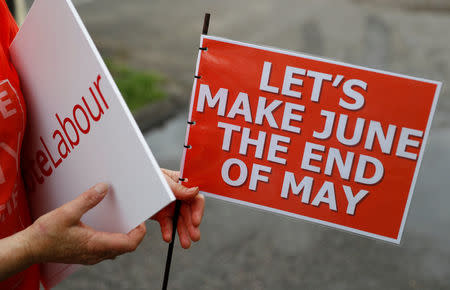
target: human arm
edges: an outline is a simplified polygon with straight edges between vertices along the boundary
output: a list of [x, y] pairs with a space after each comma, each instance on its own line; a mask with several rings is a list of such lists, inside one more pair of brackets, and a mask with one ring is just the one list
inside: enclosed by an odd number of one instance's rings
[[145, 225], [141, 224], [127, 234], [115, 233], [109, 233], [97, 231], [79, 221], [83, 214], [98, 204], [105, 196], [108, 190], [108, 185], [100, 183], [85, 192], [72, 201], [42, 216], [27, 228], [11, 236], [0, 240], [0, 281], [27, 268], [32, 264], [46, 262], [55, 262], [77, 264], [95, 264], [105, 259], [112, 258], [124, 253], [134, 251], [144, 237], [146, 232]]
[[32, 260], [29, 252], [28, 245], [28, 238], [29, 234], [24, 230], [11, 236], [1, 239], [0, 240], [0, 282], [18, 272], [27, 268], [32, 265]]

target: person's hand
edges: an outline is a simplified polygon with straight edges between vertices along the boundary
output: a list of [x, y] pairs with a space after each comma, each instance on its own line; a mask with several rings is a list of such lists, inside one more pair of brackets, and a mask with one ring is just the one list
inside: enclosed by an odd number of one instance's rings
[[[204, 208], [204, 196], [199, 193], [199, 187], [188, 188], [178, 183], [179, 177], [179, 172], [165, 169], [161, 169], [166, 179], [176, 198], [177, 199], [182, 201], [177, 227], [178, 234], [181, 246], [186, 249], [190, 247], [191, 241], [196, 242], [200, 240], [200, 231], [199, 227], [203, 216]], [[163, 209], [151, 218], [159, 222], [162, 234], [163, 240], [167, 242], [171, 242], [173, 225], [172, 220], [174, 216], [174, 202]]]
[[80, 220], [83, 215], [103, 200], [108, 190], [108, 185], [104, 183], [99, 183], [82, 194], [72, 201], [42, 216], [38, 219], [26, 230], [29, 234], [28, 245], [29, 253], [34, 263], [51, 262], [55, 262], [73, 264], [85, 264], [92, 265], [107, 259], [112, 259], [124, 253], [134, 251], [144, 238], [146, 231], [145, 225], [141, 224], [127, 234], [100, 232], [82, 223]]

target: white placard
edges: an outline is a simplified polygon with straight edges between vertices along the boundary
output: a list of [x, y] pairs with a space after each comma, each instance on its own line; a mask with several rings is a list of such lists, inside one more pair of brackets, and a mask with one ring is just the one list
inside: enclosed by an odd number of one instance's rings
[[[69, 0], [36, 0], [10, 49], [13, 62], [19, 74], [27, 108], [27, 134], [22, 153], [25, 180], [28, 186], [32, 214], [35, 218], [73, 199], [95, 183], [103, 181], [111, 184], [111, 189], [105, 200], [83, 217], [82, 221], [98, 230], [126, 233], [170, 203], [174, 198], [149, 148], [73, 5]], [[58, 264], [48, 264], [43, 267], [43, 283], [51, 288], [74, 270], [73, 266]]]

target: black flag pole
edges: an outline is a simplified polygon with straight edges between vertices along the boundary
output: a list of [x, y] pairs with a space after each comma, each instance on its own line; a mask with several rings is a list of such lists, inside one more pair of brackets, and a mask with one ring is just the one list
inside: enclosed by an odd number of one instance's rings
[[208, 34], [210, 18], [210, 13], [205, 13], [204, 18], [204, 20], [202, 32], [203, 35], [207, 35]]
[[[181, 201], [180, 200], [176, 200], [175, 205], [173, 221], [173, 225], [172, 238], [170, 243], [169, 243], [166, 261], [162, 290], [167, 290], [171, 264], [172, 259], [173, 251], [176, 235], [177, 225], [179, 217], [181, 205]], [[205, 13], [202, 32], [203, 36], [208, 34], [210, 18], [210, 13]]]

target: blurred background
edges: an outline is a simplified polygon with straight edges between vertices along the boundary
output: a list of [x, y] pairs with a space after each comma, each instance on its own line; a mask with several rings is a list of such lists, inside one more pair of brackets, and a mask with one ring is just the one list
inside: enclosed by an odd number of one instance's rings
[[[428, 145], [420, 172], [401, 245], [396, 246], [313, 224], [207, 198], [201, 241], [185, 252], [177, 245], [174, 254], [169, 289], [450, 289], [450, 98], [447, 83], [450, 77], [450, 0], [285, 0], [214, 1], [200, 0], [79, 0], [74, 3], [131, 108], [160, 166], [178, 170], [185, 133], [187, 112], [204, 12], [212, 13], [209, 34], [264, 45], [308, 53], [347, 62], [444, 82]], [[60, 290], [73, 289], [159, 289], [162, 282], [167, 246], [161, 239], [158, 224], [148, 221], [148, 234], [141, 247], [134, 253], [94, 266], [84, 267], [55, 288]], [[33, 1], [14, 0], [14, 8], [20, 22]]]

